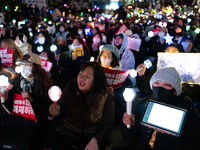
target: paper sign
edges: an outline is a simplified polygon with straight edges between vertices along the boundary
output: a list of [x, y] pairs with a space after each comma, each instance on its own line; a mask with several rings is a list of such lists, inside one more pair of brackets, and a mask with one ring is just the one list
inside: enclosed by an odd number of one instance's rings
[[84, 56], [84, 52], [83, 47], [82, 45], [73, 45], [73, 50], [72, 55], [76, 55], [77, 57]]
[[191, 82], [196, 84], [200, 83], [200, 54], [198, 53], [158, 53], [158, 56], [157, 69], [160, 69], [166, 67], [175, 67], [176, 69], [179, 73], [181, 77], [181, 79], [183, 83], [187, 83]]
[[129, 74], [130, 70], [124, 71], [113, 70], [106, 68], [104, 68], [105, 73], [107, 82], [110, 87], [115, 88], [116, 88], [122, 85], [125, 81]]
[[139, 39], [128, 37], [128, 44], [127, 48], [130, 50], [134, 50], [139, 51], [140, 49], [141, 43], [141, 39]]
[[1, 48], [0, 47], [0, 51], [1, 63], [6, 66], [13, 66], [13, 49]]
[[98, 27], [101, 32], [105, 32], [105, 25], [99, 25]]
[[14, 99], [12, 114], [23, 117], [24, 118], [35, 121], [36, 123], [37, 121], [37, 120], [34, 112], [29, 100], [27, 99], [23, 99], [22, 95], [20, 94], [14, 94], [13, 97], [13, 101]]
[[115, 34], [121, 33], [125, 33], [125, 32], [128, 28], [123, 24], [117, 31]]
[[52, 63], [48, 61], [41, 59], [42, 61], [42, 68], [47, 72], [49, 72], [52, 66]]

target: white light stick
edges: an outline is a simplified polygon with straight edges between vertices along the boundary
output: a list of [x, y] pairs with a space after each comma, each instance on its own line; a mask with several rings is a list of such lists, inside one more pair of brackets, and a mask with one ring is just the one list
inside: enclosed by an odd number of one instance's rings
[[16, 66], [15, 69], [15, 70], [16, 73], [20, 73], [21, 71], [21, 67], [20, 66]]
[[93, 56], [90, 58], [90, 62], [94, 62], [94, 60], [95, 60]]
[[48, 93], [49, 97], [53, 102], [53, 103], [56, 107], [57, 103], [57, 102], [60, 98], [62, 93], [61, 89], [57, 86], [53, 86], [49, 89]]
[[[0, 75], [0, 83], [1, 93], [4, 94], [5, 92], [6, 86], [8, 86], [9, 82], [8, 81], [8, 77], [4, 76], [5, 75]], [[2, 104], [5, 103], [5, 97], [1, 97], [1, 102]]]
[[[141, 71], [143, 68], [137, 68], [139, 69], [134, 70], [136, 69], [131, 69], [130, 72], [130, 76], [132, 77], [136, 77], [137, 76], [137, 72]], [[152, 64], [150, 60], [148, 59], [144, 61], [144, 65], [148, 70], [152, 65]]]
[[[136, 93], [134, 89], [135, 88], [125, 88], [124, 93], [123, 91], [123, 96], [126, 102], [126, 112], [129, 116], [131, 114], [132, 110], [132, 102], [135, 98], [136, 97]], [[130, 125], [127, 125], [127, 128], [130, 128]]]

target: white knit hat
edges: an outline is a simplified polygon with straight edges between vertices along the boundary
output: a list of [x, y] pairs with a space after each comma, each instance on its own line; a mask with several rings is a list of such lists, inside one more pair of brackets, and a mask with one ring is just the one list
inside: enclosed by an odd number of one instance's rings
[[175, 68], [173, 67], [165, 67], [167, 68], [163, 68], [156, 71], [153, 75], [150, 80], [150, 86], [152, 90], [153, 88], [152, 86], [155, 81], [163, 81], [168, 83], [172, 85], [176, 91], [178, 93], [175, 95], [179, 96], [180, 95], [182, 91], [181, 86], [181, 78], [179, 74]]

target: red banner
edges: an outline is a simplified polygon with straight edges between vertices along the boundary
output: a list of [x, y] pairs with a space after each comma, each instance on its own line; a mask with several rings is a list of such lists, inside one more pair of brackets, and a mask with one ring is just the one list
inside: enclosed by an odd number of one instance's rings
[[121, 33], [125, 33], [125, 32], [128, 28], [123, 24], [117, 31], [115, 34]]
[[34, 112], [31, 105], [29, 100], [27, 99], [23, 99], [22, 95], [20, 94], [14, 94], [13, 97], [14, 102], [13, 107], [12, 114], [20, 116], [27, 119], [32, 120], [36, 122], [37, 122], [37, 120]]
[[108, 85], [112, 88], [116, 88], [122, 85], [125, 81], [129, 74], [130, 70], [125, 71], [113, 70], [106, 68], [104, 68], [105, 73]]
[[0, 47], [0, 51], [1, 63], [6, 66], [13, 66], [13, 49], [1, 48]]
[[48, 61], [41, 59], [42, 61], [42, 68], [47, 72], [49, 72], [52, 66], [52, 63]]

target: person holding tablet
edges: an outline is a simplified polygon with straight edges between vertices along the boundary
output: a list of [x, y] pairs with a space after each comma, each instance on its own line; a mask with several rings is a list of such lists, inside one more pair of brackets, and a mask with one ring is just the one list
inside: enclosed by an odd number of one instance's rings
[[[119, 148], [117, 149], [136, 150], [148, 150], [152, 149], [163, 150], [195, 150], [200, 149], [200, 119], [199, 115], [193, 106], [193, 101], [182, 93], [181, 84], [181, 79], [179, 74], [174, 67], [167, 67], [156, 71], [152, 77], [150, 81], [150, 85], [153, 94], [154, 100], [160, 103], [181, 108], [187, 110], [186, 120], [183, 129], [181, 136], [175, 136], [158, 128], [153, 128], [142, 125], [141, 121], [146, 105], [150, 98], [150, 97], [139, 101], [137, 97], [135, 101], [134, 100], [135, 105], [131, 115], [125, 113], [123, 117], [122, 136], [123, 140], [128, 141], [128, 147]], [[140, 76], [144, 71], [145, 67], [139, 74]], [[131, 125], [131, 128], [127, 128], [126, 124], [127, 125]]]

